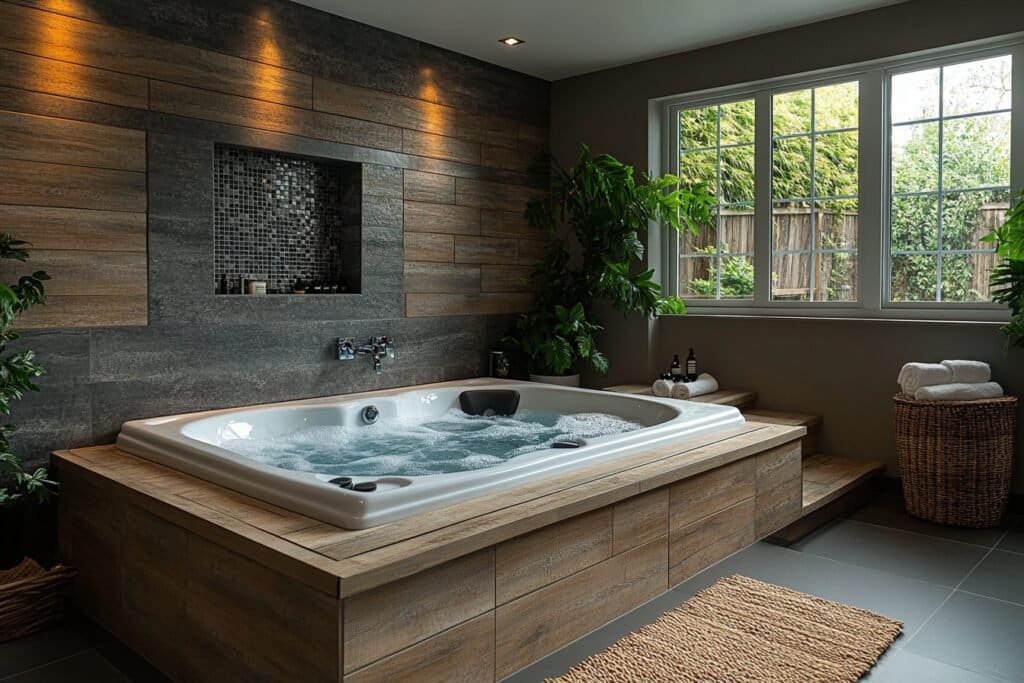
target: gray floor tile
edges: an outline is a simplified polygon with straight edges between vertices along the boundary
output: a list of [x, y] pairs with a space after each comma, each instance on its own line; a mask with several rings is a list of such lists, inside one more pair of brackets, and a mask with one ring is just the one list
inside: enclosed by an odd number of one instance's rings
[[992, 599], [957, 591], [918, 634], [906, 646], [907, 651], [935, 659], [951, 665], [1010, 681], [1024, 681], [1024, 650], [1022, 638], [1024, 631], [1024, 607]]
[[887, 572], [948, 587], [955, 587], [982, 558], [988, 551], [983, 547], [850, 520], [844, 520], [823, 530], [792, 546], [796, 550], [830, 558], [838, 561]]
[[997, 549], [991, 552], [971, 574], [959, 588], [961, 590], [1024, 605], [1024, 554], [1001, 551]]
[[94, 683], [130, 683], [128, 679], [98, 653], [93, 649], [81, 653], [23, 673], [9, 678], [2, 679], [4, 683], [67, 683], [71, 681]]
[[1010, 523], [1005, 523], [999, 527], [988, 529], [968, 529], [946, 526], [929, 522], [913, 517], [906, 512], [902, 496], [883, 496], [873, 501], [867, 506], [854, 513], [851, 518], [859, 521], [921, 534], [938, 537], [991, 548], [1000, 540]]
[[993, 683], [999, 680], [903, 650], [894, 650], [885, 654], [871, 672], [861, 680], [867, 683], [907, 683], [916, 682], [939, 683]]
[[34, 634], [26, 637], [0, 644], [0, 679], [38, 667], [44, 664], [82, 652], [91, 648], [99, 642], [109, 639], [109, 635], [91, 624], [76, 619], [66, 623]]
[[997, 546], [999, 550], [1015, 552], [1024, 554], [1024, 519], [1018, 519], [1014, 525]]

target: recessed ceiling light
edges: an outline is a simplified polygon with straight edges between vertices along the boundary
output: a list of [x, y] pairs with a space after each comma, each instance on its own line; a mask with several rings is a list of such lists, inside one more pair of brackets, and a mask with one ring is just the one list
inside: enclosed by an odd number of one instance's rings
[[525, 41], [516, 37], [512, 36], [508, 36], [501, 39], [498, 41], [502, 44], [510, 47], [519, 45], [524, 43]]

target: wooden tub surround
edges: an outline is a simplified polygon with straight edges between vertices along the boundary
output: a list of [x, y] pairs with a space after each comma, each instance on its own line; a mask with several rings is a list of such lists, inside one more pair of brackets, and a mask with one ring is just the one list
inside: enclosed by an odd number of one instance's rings
[[79, 568], [75, 600], [90, 615], [176, 681], [470, 681], [499, 680], [681, 582], [712, 563], [788, 525], [801, 514], [801, 427], [749, 422], [738, 429], [695, 437], [368, 530], [345, 530], [269, 505], [104, 445], [55, 453], [61, 483], [60, 540], [63, 559]]

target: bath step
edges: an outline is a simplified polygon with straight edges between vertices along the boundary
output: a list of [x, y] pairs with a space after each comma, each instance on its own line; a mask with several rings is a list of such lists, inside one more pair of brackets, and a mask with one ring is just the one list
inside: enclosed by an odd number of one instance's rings
[[[691, 401], [734, 406], [742, 409], [753, 405], [756, 401], [757, 396], [756, 392], [740, 390], [720, 390], [715, 392], [692, 398]], [[607, 387], [603, 390], [624, 393], [640, 395], [653, 395], [650, 385], [636, 384], [625, 384]]]
[[769, 540], [782, 545], [788, 545], [804, 537], [834, 519], [844, 516], [866, 504], [876, 493], [879, 475], [885, 470], [884, 464], [874, 461], [817, 454], [803, 460], [803, 501], [802, 518], [773, 535]]
[[805, 459], [819, 451], [821, 447], [820, 438], [822, 419], [821, 415], [808, 414], [786, 411], [779, 411], [756, 408], [747, 408], [742, 411], [747, 420], [757, 422], [794, 426], [804, 426], [807, 430], [807, 434], [802, 441], [802, 453]]

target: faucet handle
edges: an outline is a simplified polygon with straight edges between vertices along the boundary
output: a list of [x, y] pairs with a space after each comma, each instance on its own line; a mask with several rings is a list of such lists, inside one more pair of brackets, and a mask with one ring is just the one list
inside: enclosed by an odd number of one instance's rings
[[381, 343], [384, 348], [386, 355], [389, 359], [394, 359], [395, 357], [394, 341], [391, 337], [385, 336], [380, 337]]
[[338, 338], [336, 343], [337, 355], [338, 360], [353, 360], [356, 355], [356, 351], [353, 338]]

